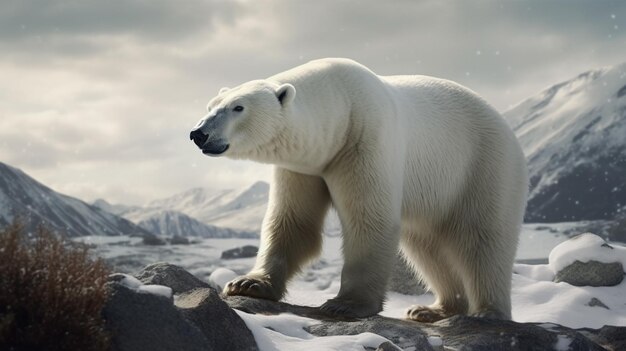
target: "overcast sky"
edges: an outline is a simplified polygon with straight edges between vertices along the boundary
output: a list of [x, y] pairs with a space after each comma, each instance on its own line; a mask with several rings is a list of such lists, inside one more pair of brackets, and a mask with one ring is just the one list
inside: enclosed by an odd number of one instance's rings
[[204, 113], [207, 101], [223, 86], [235, 86], [249, 80], [263, 78], [313, 59], [332, 56], [356, 59], [379, 74], [423, 74], [452, 79], [475, 90], [502, 111], [545, 88], [587, 70], [626, 61], [626, 1], [329, 1], [242, 1], [208, 0], [163, 1], [149, 0], [111, 1], [4, 0], [0, 5], [0, 161], [19, 168], [55, 190], [90, 201], [100, 197], [115, 203], [140, 204], [194, 187], [221, 189], [244, 187], [259, 179], [269, 180], [270, 168], [250, 162], [211, 158], [202, 155], [187, 137], [190, 129]]

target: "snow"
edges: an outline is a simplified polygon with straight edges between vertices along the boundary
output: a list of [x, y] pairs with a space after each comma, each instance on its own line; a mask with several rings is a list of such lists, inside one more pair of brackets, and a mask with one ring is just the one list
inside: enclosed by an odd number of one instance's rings
[[592, 260], [605, 263], [610, 263], [619, 262], [626, 268], [626, 248], [618, 245], [612, 245], [612, 248], [605, 246], [606, 242], [600, 237], [591, 233], [584, 233], [572, 239], [562, 243], [555, 247], [551, 252], [549, 256], [550, 267], [554, 273], [558, 272], [576, 261], [587, 262]]
[[427, 339], [430, 345], [434, 347], [439, 347], [443, 346], [443, 340], [438, 336], [429, 336]]
[[152, 294], [154, 295], [166, 297], [166, 298], [171, 299], [172, 297], [172, 290], [170, 287], [162, 286], [163, 285], [147, 284], [149, 285], [144, 285], [140, 286], [137, 290], [139, 292]]
[[146, 293], [158, 296], [162, 296], [171, 300], [172, 296], [172, 289], [169, 287], [153, 284], [144, 284], [136, 278], [128, 274], [124, 274], [124, 276], [120, 283], [125, 286], [131, 289], [141, 293]]
[[572, 339], [564, 335], [557, 335], [557, 340], [555, 346], [554, 344], [554, 349], [557, 351], [565, 351], [569, 350], [569, 347], [571, 343]]
[[227, 283], [238, 276], [236, 273], [229, 269], [220, 267], [213, 271], [209, 277], [209, 282], [219, 291], [221, 291]]
[[384, 342], [389, 341], [385, 338], [376, 334], [370, 333], [363, 333], [355, 335], [347, 335], [316, 337], [308, 333], [304, 329], [305, 327], [319, 323], [315, 320], [289, 314], [283, 314], [276, 316], [253, 315], [241, 311], [235, 310], [251, 331], [261, 351], [297, 350], [302, 351], [320, 351], [331, 350], [362, 351], [368, 348], [375, 349]]
[[210, 224], [215, 226], [247, 231], [260, 231], [262, 219], [266, 211], [269, 194], [269, 185], [264, 182], [257, 182], [242, 190], [226, 190], [216, 191], [208, 189], [196, 188], [175, 195], [168, 198], [153, 201], [146, 205], [146, 209], [157, 209], [181, 212], [206, 224]]

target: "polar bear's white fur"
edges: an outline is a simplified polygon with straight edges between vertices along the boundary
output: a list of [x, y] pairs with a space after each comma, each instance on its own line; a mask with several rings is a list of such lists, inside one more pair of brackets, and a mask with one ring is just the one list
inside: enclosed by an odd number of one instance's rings
[[320, 253], [322, 223], [330, 204], [337, 209], [343, 229], [343, 252], [345, 260], [339, 294], [320, 307], [326, 312], [359, 317], [375, 314], [382, 309], [387, 282], [398, 247], [437, 297], [433, 306], [414, 306], [409, 311], [409, 319], [432, 322], [456, 314], [511, 318], [510, 294], [512, 267], [525, 205], [527, 182], [525, 159], [513, 133], [497, 112], [473, 92], [452, 82], [425, 76], [379, 76], [356, 62], [344, 59], [323, 59], [311, 62], [263, 80], [250, 81], [232, 89], [223, 89], [208, 105], [208, 115], [199, 122], [190, 136], [205, 154], [252, 160], [276, 165], [268, 210], [264, 220], [259, 254], [254, 269], [247, 275], [233, 280], [225, 289], [225, 293], [279, 300], [286, 291], [286, 283], [302, 266]]

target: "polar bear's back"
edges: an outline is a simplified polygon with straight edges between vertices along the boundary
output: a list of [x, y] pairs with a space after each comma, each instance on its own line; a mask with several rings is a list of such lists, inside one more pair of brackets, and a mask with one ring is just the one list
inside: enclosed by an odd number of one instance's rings
[[[473, 177], [482, 177], [482, 173], [497, 170], [506, 173], [498, 176], [523, 181], [525, 163], [523, 154], [512, 131], [499, 113], [473, 91], [458, 84], [447, 80], [420, 75], [415, 76], [385, 76], [381, 78], [388, 86], [394, 99], [397, 110], [405, 135], [407, 150], [404, 187], [407, 192], [423, 192], [425, 188], [433, 192], [422, 197], [436, 201], [431, 203], [415, 204], [405, 203], [405, 207], [418, 207], [422, 211], [430, 209], [437, 212], [448, 204], [458, 200], [458, 195]], [[475, 170], [478, 163], [486, 169]], [[509, 189], [496, 189], [506, 193]], [[408, 200], [420, 197], [407, 197]], [[497, 182], [496, 187], [503, 183]]]

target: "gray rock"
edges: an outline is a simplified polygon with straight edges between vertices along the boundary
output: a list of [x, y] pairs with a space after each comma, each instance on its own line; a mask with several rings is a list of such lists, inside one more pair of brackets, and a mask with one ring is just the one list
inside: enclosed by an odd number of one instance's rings
[[233, 259], [244, 258], [255, 257], [258, 251], [258, 247], [251, 245], [247, 245], [235, 248], [228, 250], [222, 252], [221, 257], [223, 259]]
[[171, 300], [165, 297], [151, 294], [137, 292], [111, 280], [108, 284], [111, 294], [103, 310], [103, 316], [106, 321], [106, 327], [111, 336], [111, 350], [118, 351], [152, 350], [157, 351], [180, 350], [198, 351], [215, 349], [207, 347], [209, 342], [200, 330], [185, 319], [179, 310], [173, 305]]
[[219, 350], [234, 350], [253, 351], [258, 350], [253, 335], [236, 313], [219, 298], [218, 293], [180, 267], [161, 263], [149, 266], [138, 275], [144, 283], [165, 285], [171, 287], [176, 295], [173, 304], [171, 298], [137, 291], [119, 283], [123, 275], [111, 275], [108, 285], [111, 294], [103, 311], [103, 316], [111, 336], [112, 350], [126, 351], [145, 350], [202, 350], [206, 351]]
[[395, 261], [392, 275], [391, 275], [389, 283], [389, 290], [408, 295], [420, 295], [425, 293], [426, 289], [416, 277], [414, 272], [407, 264], [401, 255], [398, 255]]
[[178, 235], [174, 235], [170, 240], [170, 244], [173, 245], [189, 245], [190, 243], [189, 239], [186, 237]]
[[204, 335], [209, 342], [212, 350], [235, 350], [248, 351], [257, 350], [255, 340], [243, 321], [232, 309], [221, 300], [217, 292], [211, 288], [204, 288], [195, 290], [182, 294], [177, 297], [175, 304], [182, 313], [185, 319], [193, 323]]
[[138, 273], [137, 272], [136, 277], [145, 284], [153, 284], [162, 285], [170, 287], [175, 295], [199, 288], [208, 288], [210, 285], [202, 281], [181, 267], [163, 262], [159, 262], [147, 266]]
[[151, 233], [149, 233], [143, 235], [143, 244], [146, 245], [157, 246], [166, 245], [166, 242], [161, 238]]
[[580, 329], [579, 332], [597, 344], [603, 346], [607, 350], [626, 350], [626, 332], [624, 327], [612, 326], [604, 326], [601, 328], [596, 330], [592, 329]]
[[401, 349], [394, 344], [390, 342], [387, 341], [379, 345], [376, 351], [402, 351], [402, 349]]
[[600, 300], [594, 297], [593, 296], [587, 304], [588, 306], [593, 307], [601, 307], [607, 309], [607, 310], [611, 309], [607, 306]]
[[[319, 323], [305, 328], [310, 333], [318, 336], [341, 335], [351, 335], [367, 332], [378, 334], [390, 340], [393, 344], [386, 347], [396, 346], [403, 349], [428, 350], [450, 349], [455, 350], [553, 350], [558, 340], [564, 338], [570, 340], [569, 350], [589, 350], [622, 349], [626, 342], [626, 327], [604, 327], [600, 329], [583, 329], [577, 330], [553, 324], [549, 325], [534, 323], [521, 323], [464, 316], [457, 316], [432, 324], [409, 321], [377, 316], [355, 320], [334, 318], [324, 315], [316, 308], [291, 305], [284, 303], [237, 296], [224, 297], [227, 305], [247, 312], [273, 315], [287, 312], [302, 316], [319, 320]], [[441, 339], [444, 345], [433, 347], [427, 338], [436, 336]]]
[[572, 264], [564, 268], [555, 275], [554, 282], [566, 282], [572, 285], [579, 286], [613, 286], [621, 283], [624, 277], [624, 271], [621, 262], [605, 263], [592, 260], [587, 262], [582, 262], [577, 260]]

